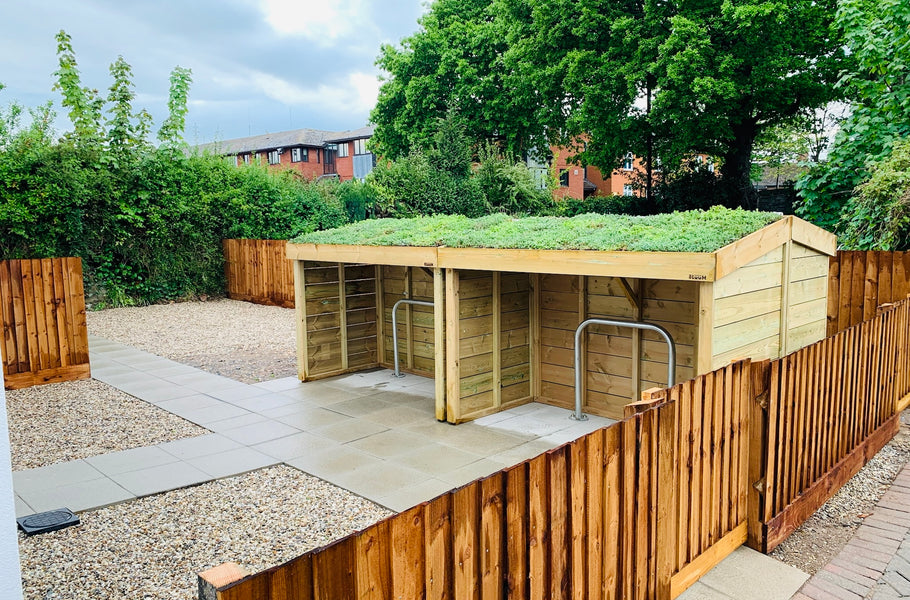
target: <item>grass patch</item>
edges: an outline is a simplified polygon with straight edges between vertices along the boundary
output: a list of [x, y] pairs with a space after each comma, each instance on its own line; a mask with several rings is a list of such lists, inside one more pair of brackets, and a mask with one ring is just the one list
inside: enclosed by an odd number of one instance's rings
[[691, 211], [645, 216], [585, 214], [570, 218], [558, 217], [534, 217], [514, 218], [502, 213], [473, 219], [458, 215], [444, 215], [403, 219], [381, 219], [364, 221], [335, 229], [304, 234], [294, 239], [293, 243], [339, 244], [379, 246], [432, 246], [530, 249], [624, 251], [712, 252], [781, 218], [778, 214], [714, 207], [706, 211]]

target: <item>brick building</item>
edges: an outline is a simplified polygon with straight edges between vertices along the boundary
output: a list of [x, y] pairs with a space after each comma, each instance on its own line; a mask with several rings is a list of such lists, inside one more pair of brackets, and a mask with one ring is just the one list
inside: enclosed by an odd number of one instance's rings
[[309, 179], [334, 178], [345, 181], [355, 178], [362, 179], [370, 172], [375, 164], [375, 156], [367, 150], [366, 143], [373, 133], [373, 127], [364, 127], [357, 130], [334, 132], [311, 129], [302, 129], [257, 135], [196, 146], [199, 151], [219, 154], [232, 159], [236, 165], [254, 163], [265, 164], [274, 169], [290, 169], [300, 173]]

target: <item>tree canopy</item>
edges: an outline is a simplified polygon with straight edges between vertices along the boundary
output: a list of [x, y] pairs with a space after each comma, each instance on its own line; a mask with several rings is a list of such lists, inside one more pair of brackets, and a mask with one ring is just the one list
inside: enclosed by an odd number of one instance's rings
[[659, 0], [437, 0], [420, 22], [421, 29], [397, 46], [384, 46], [376, 63], [387, 73], [372, 119], [376, 125], [375, 148], [390, 157], [404, 155], [414, 146], [427, 142], [436, 123], [449, 108], [456, 111], [476, 141], [494, 140], [519, 153], [550, 143], [577, 146], [577, 161], [611, 171], [630, 150], [651, 165], [658, 156], [668, 168], [697, 153], [719, 157], [724, 181], [740, 204], [747, 200], [752, 143], [763, 130], [827, 103], [837, 95], [832, 86], [843, 63], [842, 38], [833, 21], [837, 0], [710, 0], [671, 2]]

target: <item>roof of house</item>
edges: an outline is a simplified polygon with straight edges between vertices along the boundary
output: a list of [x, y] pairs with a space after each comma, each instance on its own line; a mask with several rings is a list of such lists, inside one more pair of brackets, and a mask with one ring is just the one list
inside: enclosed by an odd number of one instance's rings
[[374, 126], [366, 126], [361, 128], [338, 133], [324, 140], [328, 143], [336, 143], [361, 139], [370, 138], [373, 134], [374, 130]]
[[372, 135], [373, 127], [364, 127], [355, 130], [336, 132], [305, 128], [281, 132], [269, 133], [246, 137], [201, 144], [195, 147], [202, 152], [211, 152], [221, 154], [234, 154], [298, 146], [321, 147], [328, 143], [333, 143], [368, 137]]

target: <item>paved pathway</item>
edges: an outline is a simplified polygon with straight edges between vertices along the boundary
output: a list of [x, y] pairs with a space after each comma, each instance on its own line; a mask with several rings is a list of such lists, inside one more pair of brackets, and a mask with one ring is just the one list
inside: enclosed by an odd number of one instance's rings
[[906, 465], [899, 474], [891, 487], [883, 496], [870, 516], [866, 517], [852, 538], [839, 554], [809, 580], [793, 598], [793, 600], [891, 600], [899, 598], [910, 598], [910, 465]]
[[434, 420], [433, 380], [411, 375], [398, 379], [388, 369], [359, 373], [303, 384], [293, 377], [248, 385], [93, 336], [89, 344], [93, 377], [208, 429], [213, 433], [13, 473], [17, 516], [65, 506], [79, 512], [282, 463], [319, 477], [394, 510], [403, 510], [441, 493], [541, 453], [612, 422], [595, 416], [584, 422], [569, 420], [567, 410], [533, 403], [454, 427]]

